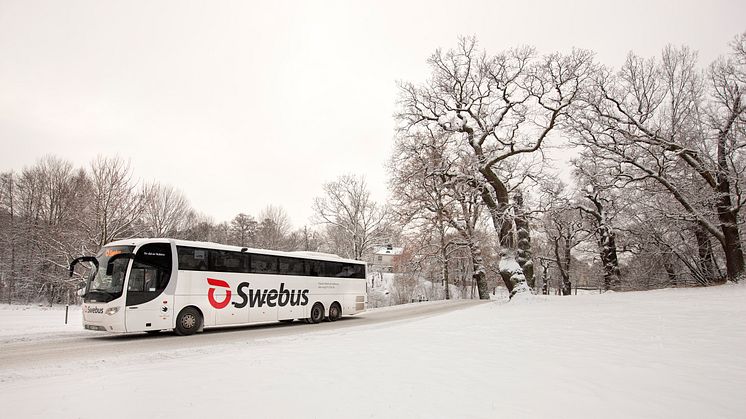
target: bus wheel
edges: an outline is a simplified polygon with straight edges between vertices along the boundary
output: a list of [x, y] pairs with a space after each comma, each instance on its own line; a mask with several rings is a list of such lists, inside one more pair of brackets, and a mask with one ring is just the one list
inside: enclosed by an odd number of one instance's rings
[[317, 303], [313, 305], [313, 306], [310, 313], [309, 322], [313, 324], [321, 322], [324, 318], [324, 308], [322, 304], [321, 303]]
[[184, 336], [191, 335], [201, 328], [202, 318], [198, 310], [193, 307], [186, 307], [177, 315], [175, 332], [179, 335]]
[[341, 310], [339, 304], [335, 302], [330, 306], [329, 310], [328, 319], [332, 322], [338, 320], [341, 316]]

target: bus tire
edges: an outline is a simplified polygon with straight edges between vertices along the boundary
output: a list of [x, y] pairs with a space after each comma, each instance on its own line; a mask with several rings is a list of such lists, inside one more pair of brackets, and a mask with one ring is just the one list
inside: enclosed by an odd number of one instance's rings
[[321, 303], [317, 302], [312, 307], [310, 312], [310, 316], [308, 319], [309, 323], [314, 324], [321, 322], [324, 318], [324, 308]]
[[337, 320], [341, 317], [341, 310], [340, 305], [336, 302], [335, 302], [330, 306], [329, 310], [328, 319], [331, 323]]
[[178, 314], [176, 321], [176, 328], [174, 329], [177, 335], [184, 336], [192, 335], [202, 327], [202, 322], [203, 320], [200, 312], [195, 307], [186, 307]]

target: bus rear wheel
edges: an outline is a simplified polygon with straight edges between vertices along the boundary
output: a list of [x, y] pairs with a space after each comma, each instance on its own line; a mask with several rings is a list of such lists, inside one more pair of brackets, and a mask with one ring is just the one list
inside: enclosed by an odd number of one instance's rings
[[337, 320], [341, 317], [341, 309], [338, 303], [335, 302], [330, 306], [329, 311], [328, 317], [329, 321], [333, 322]]
[[324, 318], [324, 308], [321, 303], [317, 303], [313, 305], [313, 306], [310, 312], [310, 316], [308, 319], [309, 323], [313, 324], [321, 322]]
[[202, 317], [199, 311], [193, 307], [186, 307], [177, 315], [175, 333], [182, 336], [192, 335], [201, 328], [202, 322]]

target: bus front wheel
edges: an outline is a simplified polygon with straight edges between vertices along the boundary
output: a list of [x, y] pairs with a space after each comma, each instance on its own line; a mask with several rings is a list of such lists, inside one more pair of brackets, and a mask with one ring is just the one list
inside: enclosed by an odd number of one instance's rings
[[321, 303], [317, 303], [313, 305], [313, 306], [310, 312], [310, 316], [308, 319], [309, 323], [313, 324], [321, 322], [324, 318], [324, 308]]
[[191, 335], [200, 329], [202, 322], [202, 317], [199, 311], [193, 307], [186, 307], [177, 315], [175, 333], [181, 336]]

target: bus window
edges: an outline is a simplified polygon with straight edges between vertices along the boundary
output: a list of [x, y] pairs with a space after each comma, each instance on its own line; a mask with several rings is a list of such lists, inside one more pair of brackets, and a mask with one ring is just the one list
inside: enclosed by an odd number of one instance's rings
[[323, 276], [322, 266], [322, 262], [318, 261], [306, 260], [305, 263], [305, 267], [306, 275], [315, 277], [319, 276]]
[[279, 257], [279, 273], [285, 275], [304, 275], [304, 261], [300, 259], [291, 258], [283, 257]]
[[352, 264], [353, 275], [351, 277], [360, 279], [364, 279], [365, 277], [365, 266], [361, 264]]
[[208, 271], [208, 249], [203, 249], [188, 247], [183, 247], [179, 246], [177, 249], [179, 269], [185, 270]]
[[243, 273], [248, 272], [249, 266], [249, 255], [245, 253], [234, 252], [218, 250], [210, 250], [210, 270], [218, 272], [234, 272]]
[[250, 258], [251, 265], [251, 269], [250, 269], [252, 273], [278, 273], [278, 258], [275, 256], [264, 255], [256, 254], [252, 254]]

